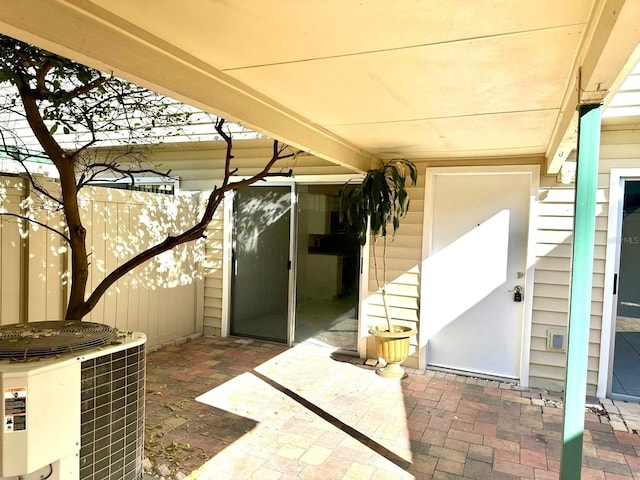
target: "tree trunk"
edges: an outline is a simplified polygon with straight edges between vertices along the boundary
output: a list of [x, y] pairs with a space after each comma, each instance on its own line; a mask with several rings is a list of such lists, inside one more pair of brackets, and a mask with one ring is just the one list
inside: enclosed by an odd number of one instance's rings
[[81, 320], [87, 312], [85, 307], [85, 295], [89, 272], [86, 245], [86, 230], [82, 223], [79, 208], [73, 163], [70, 159], [59, 169], [65, 219], [69, 232], [71, 259], [71, 270], [68, 305], [65, 320]]
[[393, 332], [390, 309], [388, 303], [386, 288], [387, 287], [386, 276], [386, 243], [387, 241], [386, 236], [383, 236], [383, 265], [382, 269], [383, 273], [383, 281], [381, 284], [379, 277], [379, 270], [377, 261], [376, 248], [375, 249], [377, 237], [374, 237], [372, 246], [374, 261], [374, 269], [377, 286], [381, 292], [387, 325], [388, 331]]

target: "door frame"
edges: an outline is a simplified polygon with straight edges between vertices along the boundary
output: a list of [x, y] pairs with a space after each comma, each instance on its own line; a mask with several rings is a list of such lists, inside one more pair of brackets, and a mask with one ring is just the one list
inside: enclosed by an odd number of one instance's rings
[[[290, 233], [290, 257], [292, 264], [290, 275], [288, 307], [289, 313], [287, 346], [293, 346], [295, 323], [295, 303], [296, 281], [295, 274], [297, 270], [296, 258], [297, 238], [297, 207], [297, 184], [341, 184], [360, 181], [364, 178], [364, 173], [355, 173], [351, 174], [313, 175], [300, 175], [288, 178], [282, 178], [270, 177], [253, 186], [292, 186], [292, 223]], [[221, 336], [226, 337], [230, 336], [232, 280], [232, 269], [233, 221], [234, 223], [233, 203], [234, 191], [230, 191], [225, 194], [225, 200], [223, 204], [223, 259], [221, 321]], [[361, 358], [366, 358], [366, 351], [368, 331], [362, 326], [366, 324], [366, 304], [368, 292], [369, 239], [361, 249], [360, 254], [361, 261], [358, 285], [359, 289], [357, 354]]]
[[[502, 174], [521, 174], [529, 176], [529, 212], [527, 242], [525, 285], [523, 297], [523, 317], [519, 374], [520, 385], [527, 388], [529, 381], [529, 371], [533, 304], [535, 261], [535, 244], [538, 194], [540, 181], [540, 165], [473, 166], [461, 167], [427, 167], [425, 175], [425, 194], [421, 272], [425, 271], [426, 263], [431, 255], [435, 180], [440, 176]], [[427, 347], [429, 338], [419, 334], [419, 369], [427, 369]], [[424, 330], [422, 326], [428, 321], [421, 308], [419, 322], [419, 332]], [[421, 298], [426, 298], [424, 290], [426, 282], [421, 281]]]
[[607, 241], [605, 253], [605, 264], [602, 315], [598, 375], [596, 395], [600, 397], [610, 397], [613, 380], [613, 360], [614, 354], [617, 305], [617, 296], [614, 292], [615, 275], [618, 271], [620, 256], [622, 221], [624, 197], [624, 183], [628, 180], [640, 180], [640, 168], [611, 168], [610, 172], [608, 210]]
[[[226, 337], [230, 335], [231, 329], [231, 310], [233, 290], [233, 237], [235, 216], [234, 209], [235, 190], [225, 193], [224, 210], [223, 270], [223, 293], [221, 336]], [[293, 345], [293, 331], [295, 323], [295, 281], [296, 263], [295, 252], [297, 238], [295, 234], [297, 226], [297, 195], [295, 182], [278, 179], [274, 181], [264, 181], [245, 188], [288, 187], [290, 194], [289, 253], [290, 266], [288, 276], [287, 297], [287, 324], [286, 328], [287, 336], [285, 344], [289, 346]]]

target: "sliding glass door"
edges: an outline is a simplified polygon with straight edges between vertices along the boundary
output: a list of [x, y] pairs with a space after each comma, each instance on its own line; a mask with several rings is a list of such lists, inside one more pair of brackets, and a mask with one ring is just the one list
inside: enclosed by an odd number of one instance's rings
[[231, 324], [231, 335], [251, 337], [288, 343], [289, 311], [288, 307], [290, 266], [291, 186], [270, 186], [268, 187], [249, 187], [237, 190], [234, 202], [234, 227]]
[[[338, 195], [341, 185], [296, 185], [297, 203], [292, 202], [293, 197], [291, 186], [254, 186], [238, 190], [235, 195], [233, 213], [233, 264], [230, 333], [234, 335], [290, 343], [312, 342], [345, 351], [357, 351], [357, 327], [359, 291], [360, 248], [355, 235], [339, 222]], [[296, 232], [292, 242], [291, 231]]]
[[617, 299], [617, 317], [616, 315], [611, 393], [614, 398], [636, 401], [640, 398], [640, 291], [638, 287], [640, 280], [640, 180], [626, 180], [624, 186], [624, 197], [621, 235], [619, 241], [620, 254]]

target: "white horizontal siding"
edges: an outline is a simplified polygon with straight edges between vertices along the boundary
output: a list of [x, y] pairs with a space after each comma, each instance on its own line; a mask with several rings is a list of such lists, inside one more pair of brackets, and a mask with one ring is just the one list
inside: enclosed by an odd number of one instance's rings
[[[223, 290], [223, 267], [224, 201], [216, 211], [210, 224], [208, 225], [204, 242], [205, 246], [205, 256], [203, 261], [204, 283], [204, 296], [203, 323], [204, 333], [208, 335], [220, 335], [222, 327], [223, 303], [223, 297], [225, 293]], [[208, 197], [207, 193], [201, 197], [204, 203]]]
[[[549, 177], [545, 177], [540, 192], [538, 227], [536, 234], [536, 260], [531, 351], [531, 385], [536, 386], [555, 386], [562, 389], [564, 381], [564, 364], [566, 357], [564, 353], [551, 352], [546, 349], [546, 337], [549, 328], [566, 327], [568, 319], [569, 293], [572, 240], [572, 226], [574, 211], [574, 185], [561, 185]], [[611, 168], [640, 166], [640, 147], [636, 136], [614, 134], [603, 132], [596, 201], [596, 227], [594, 247], [594, 269], [592, 295], [587, 391], [591, 394], [595, 393], [598, 377], [600, 344], [604, 295], [604, 279], [608, 221], [609, 173]], [[632, 137], [636, 145], [622, 144], [612, 145], [607, 143], [629, 141]]]
[[[155, 150], [151, 159], [163, 171], [171, 170], [171, 175], [179, 177], [182, 190], [195, 191], [210, 191], [220, 182], [224, 175], [224, 164], [226, 153], [226, 143], [221, 141], [180, 144], [167, 144]], [[273, 141], [266, 139], [242, 140], [233, 142], [231, 169], [237, 169], [234, 176], [249, 176], [259, 172], [263, 168], [273, 155]], [[310, 175], [350, 174], [354, 172], [336, 164], [303, 152], [295, 158], [289, 158], [278, 161], [271, 169], [270, 173], [285, 173], [291, 170], [295, 176]]]
[[[541, 216], [539, 218], [539, 223], [538, 228], [545, 230], [559, 230], [569, 232], [573, 230], [573, 217], [561, 216]], [[603, 207], [602, 205], [599, 206], [600, 216], [596, 217], [596, 230], [601, 230], [606, 231], [607, 225], [607, 220], [606, 215], [603, 211]]]
[[[392, 310], [397, 311], [401, 309], [407, 311], [407, 314], [413, 316], [418, 311], [419, 305], [419, 301], [418, 297], [399, 295], [394, 295], [387, 293], [387, 304]], [[382, 307], [383, 305], [382, 294], [376, 293], [369, 296], [369, 303], [371, 307], [377, 306]], [[400, 317], [405, 319], [408, 317]]]
[[[424, 205], [424, 175], [419, 175], [417, 185], [408, 189], [410, 203], [409, 212], [401, 220], [400, 227], [391, 242], [391, 236], [387, 238], [387, 295], [392, 321], [396, 324], [418, 329], [420, 301], [419, 295], [420, 287], [420, 267], [422, 259], [422, 245]], [[366, 315], [367, 327], [387, 323], [382, 299], [375, 278], [373, 244], [370, 249], [368, 297]], [[411, 339], [410, 353], [404, 365], [415, 368], [419, 365], [418, 351], [419, 333]], [[382, 239], [378, 239], [375, 251], [379, 265], [379, 274], [382, 282]], [[375, 357], [375, 349], [373, 341], [369, 340], [367, 346], [367, 356], [371, 358]], [[424, 172], [424, 167], [418, 167], [418, 172]]]
[[[573, 238], [572, 232], [561, 231], [545, 230], [538, 229], [536, 232], [536, 242], [543, 244], [547, 243], [556, 244], [572, 244]], [[606, 243], [607, 235], [606, 231], [595, 231], [595, 244], [600, 245]]]
[[[569, 283], [569, 279], [564, 272], [553, 271], [545, 270], [536, 271], [536, 280], [538, 280], [540, 285], [546, 284], [557, 285], [565, 285], [568, 287]], [[604, 285], [604, 274], [599, 274], [597, 273], [593, 275], [593, 286], [602, 288]]]

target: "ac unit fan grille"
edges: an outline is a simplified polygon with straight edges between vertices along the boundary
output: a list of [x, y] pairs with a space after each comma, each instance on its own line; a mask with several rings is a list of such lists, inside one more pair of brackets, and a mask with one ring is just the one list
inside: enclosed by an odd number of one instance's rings
[[25, 360], [31, 358], [42, 358], [85, 351], [85, 350], [100, 347], [111, 343], [117, 338], [117, 330], [109, 326], [95, 323], [78, 321], [44, 321], [0, 326], [0, 359], [8, 359]]
[[140, 480], [143, 474], [144, 442], [145, 359], [145, 345], [141, 345], [81, 362], [81, 429], [80, 480]]

